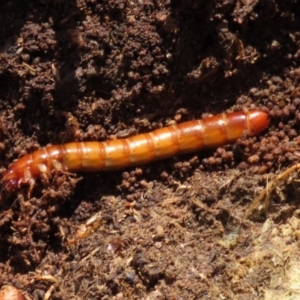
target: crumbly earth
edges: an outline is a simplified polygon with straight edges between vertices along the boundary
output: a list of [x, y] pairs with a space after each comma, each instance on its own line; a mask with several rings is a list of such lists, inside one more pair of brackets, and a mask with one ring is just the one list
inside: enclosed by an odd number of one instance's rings
[[15, 0], [0, 2], [0, 166], [3, 172], [14, 159], [47, 145], [69, 142], [123, 138], [172, 124], [223, 112], [262, 107], [270, 112], [271, 125], [258, 137], [244, 136], [233, 145], [151, 163], [145, 166], [107, 173], [69, 174], [58, 172], [36, 183], [33, 193], [28, 198], [26, 186], [13, 194], [3, 190], [1, 195], [0, 228], [0, 285], [14, 285], [30, 299], [297, 299], [299, 289], [299, 241], [300, 235], [299, 186], [297, 173], [279, 184], [272, 196], [266, 214], [261, 213], [248, 220], [243, 217], [253, 200], [276, 174], [298, 162], [300, 141], [298, 134], [300, 122], [300, 2], [295, 0], [180, 1], [122, 0], [51, 0], [29, 1]]

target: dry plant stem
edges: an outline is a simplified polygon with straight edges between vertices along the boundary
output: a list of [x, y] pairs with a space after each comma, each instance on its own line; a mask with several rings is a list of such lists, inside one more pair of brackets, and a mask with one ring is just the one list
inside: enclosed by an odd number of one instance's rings
[[72, 238], [68, 240], [68, 244], [70, 245], [81, 239], [87, 238], [89, 236], [94, 232], [103, 224], [103, 220], [100, 214], [101, 213], [97, 213], [88, 220], [87, 220], [85, 224], [82, 224], [78, 226]]
[[272, 193], [277, 186], [279, 181], [286, 181], [290, 175], [292, 173], [300, 169], [300, 163], [293, 166], [276, 176], [271, 182], [267, 183], [267, 185], [265, 189], [261, 192], [259, 196], [255, 198], [253, 202], [246, 212], [245, 217], [245, 219], [248, 219], [252, 214], [254, 210], [258, 209], [258, 208], [263, 202], [263, 206], [266, 216], [269, 205], [270, 199], [271, 192]]

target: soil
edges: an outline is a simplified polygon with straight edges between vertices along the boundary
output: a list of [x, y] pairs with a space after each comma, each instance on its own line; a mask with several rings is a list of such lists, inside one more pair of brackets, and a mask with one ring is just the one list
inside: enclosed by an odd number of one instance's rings
[[298, 134], [300, 126], [300, 3], [295, 0], [179, 1], [123, 0], [53, 0], [27, 1], [1, 1], [0, 8], [0, 167], [3, 172], [13, 160], [47, 145], [76, 141], [105, 140], [128, 137], [166, 126], [215, 114], [258, 107], [270, 113], [270, 126], [258, 137], [243, 136], [235, 144], [176, 157], [121, 171], [79, 174], [58, 172], [37, 181], [30, 196], [27, 185], [13, 193], [2, 188], [0, 218], [0, 285], [13, 285], [29, 299], [297, 299], [299, 288], [299, 243], [300, 213], [297, 200], [299, 189], [297, 174], [279, 184], [265, 213], [261, 210], [250, 219], [244, 218], [247, 209], [274, 175], [298, 162], [300, 141]]

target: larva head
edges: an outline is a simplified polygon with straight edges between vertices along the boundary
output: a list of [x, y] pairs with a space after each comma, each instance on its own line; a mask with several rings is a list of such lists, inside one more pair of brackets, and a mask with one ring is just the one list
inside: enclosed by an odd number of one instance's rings
[[15, 191], [19, 186], [19, 178], [16, 173], [12, 170], [8, 169], [9, 170], [5, 171], [2, 177], [3, 189], [7, 191]]
[[262, 111], [258, 110], [253, 110], [255, 111], [250, 111], [247, 116], [247, 120], [249, 131], [254, 135], [256, 135], [262, 132], [269, 124], [269, 115], [266, 113]]

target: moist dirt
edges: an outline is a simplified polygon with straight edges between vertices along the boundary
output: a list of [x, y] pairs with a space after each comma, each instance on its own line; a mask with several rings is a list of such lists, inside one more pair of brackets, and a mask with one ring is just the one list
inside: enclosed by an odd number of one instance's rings
[[33, 191], [29, 196], [27, 185], [11, 194], [2, 187], [0, 209], [0, 285], [11, 285], [19, 289], [27, 299], [276, 299], [297, 299], [299, 288], [299, 187], [297, 172], [278, 186], [271, 196], [268, 208], [246, 220], [245, 213], [253, 201], [276, 174], [298, 163], [300, 142], [298, 134], [300, 125], [300, 2], [293, 0], [204, 1], [96, 0], [55, 0], [27, 1], [1, 1], [0, 8], [0, 167], [3, 172], [13, 160], [50, 144], [124, 138], [182, 122], [220, 113], [260, 107], [270, 113], [270, 126], [257, 137], [242, 136], [236, 143], [216, 149], [205, 150], [119, 171], [79, 174], [56, 172], [37, 180]]

